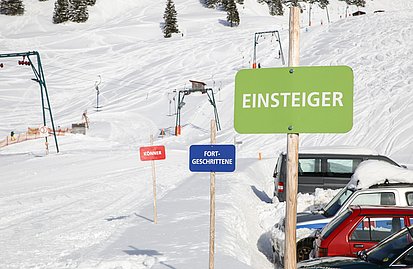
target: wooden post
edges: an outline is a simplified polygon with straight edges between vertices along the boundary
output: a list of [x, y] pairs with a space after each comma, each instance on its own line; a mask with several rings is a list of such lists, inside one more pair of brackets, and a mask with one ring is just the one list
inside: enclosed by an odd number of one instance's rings
[[[155, 161], [153, 160], [151, 160], [152, 171], [153, 185], [153, 189], [154, 207], [154, 223], [157, 224], [157, 209], [156, 192], [156, 178]], [[153, 135], [151, 135], [150, 138], [150, 144], [153, 145]]]
[[[299, 134], [295, 133], [289, 133], [287, 136], [287, 187], [285, 227], [285, 242], [284, 261], [285, 269], [295, 269], [297, 265], [296, 250], [296, 227], [297, 205], [298, 175], [298, 158]], [[290, 10], [289, 56], [289, 67], [299, 66], [299, 7], [291, 7]], [[293, 125], [288, 128], [292, 131], [295, 129]]]
[[[215, 231], [215, 172], [211, 172], [210, 175], [210, 231], [209, 252], [209, 269], [214, 269], [214, 253]], [[211, 120], [211, 144], [215, 144], [216, 142], [216, 124], [215, 120]]]

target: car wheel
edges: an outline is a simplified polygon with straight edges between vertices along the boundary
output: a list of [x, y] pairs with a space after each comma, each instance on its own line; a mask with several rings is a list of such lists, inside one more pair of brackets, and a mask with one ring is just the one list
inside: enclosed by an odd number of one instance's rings
[[304, 240], [306, 241], [300, 242], [297, 246], [297, 262], [299, 262], [304, 260], [308, 260], [310, 258], [310, 254], [313, 248], [313, 242], [309, 240]]

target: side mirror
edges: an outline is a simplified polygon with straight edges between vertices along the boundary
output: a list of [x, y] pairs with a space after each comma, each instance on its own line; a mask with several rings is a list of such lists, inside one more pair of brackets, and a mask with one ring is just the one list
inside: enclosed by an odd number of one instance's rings
[[366, 250], [362, 250], [357, 252], [357, 257], [362, 260], [366, 260], [367, 258]]

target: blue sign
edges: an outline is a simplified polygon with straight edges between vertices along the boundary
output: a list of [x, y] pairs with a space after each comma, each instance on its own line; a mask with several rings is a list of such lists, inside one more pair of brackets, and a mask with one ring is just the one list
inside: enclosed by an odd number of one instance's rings
[[190, 163], [189, 167], [190, 171], [195, 172], [231, 172], [235, 171], [235, 145], [219, 145], [216, 144], [212, 145], [190, 145]]

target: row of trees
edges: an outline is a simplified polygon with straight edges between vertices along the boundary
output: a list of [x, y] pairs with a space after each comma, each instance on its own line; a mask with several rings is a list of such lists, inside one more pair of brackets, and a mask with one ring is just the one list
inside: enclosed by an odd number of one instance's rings
[[236, 4], [236, 3], [240, 4], [244, 4], [244, 0], [204, 0], [204, 5], [208, 8], [218, 8], [227, 12], [227, 20], [231, 27], [236, 26], [238, 26], [240, 22], [240, 19]]
[[56, 0], [55, 5], [53, 17], [53, 23], [57, 24], [62, 23], [69, 21], [80, 23], [86, 22], [88, 20], [89, 16], [88, 10], [88, 6], [92, 6], [96, 4], [96, 0]]
[[21, 0], [1, 0], [0, 7], [0, 14], [9, 15], [23, 15], [25, 10], [24, 7], [24, 6]]
[[[231, 27], [239, 25], [240, 21], [239, 14], [237, 8], [236, 3], [243, 4], [245, 0], [204, 0], [204, 5], [209, 8], [219, 8], [225, 10], [227, 13], [227, 21]], [[177, 14], [173, 0], [167, 0], [163, 18], [164, 18], [164, 22], [162, 27], [165, 38], [170, 38], [173, 33], [179, 33], [177, 22]]]
[[[318, 4], [322, 9], [326, 9], [329, 4], [329, 0], [256, 0], [260, 3], [266, 3], [269, 8], [269, 13], [272, 15], [284, 15], [284, 6], [300, 6], [300, 2], [310, 4], [310, 9], [309, 16], [311, 16], [311, 6], [314, 4]], [[227, 21], [231, 27], [239, 25], [240, 19], [236, 4], [244, 4], [244, 0], [203, 0], [204, 6], [208, 8], [217, 8], [223, 10], [227, 12]], [[171, 37], [173, 33], [179, 33], [177, 22], [177, 13], [174, 5], [173, 0], [167, 0], [167, 2], [164, 14], [164, 20], [163, 29], [164, 37], [167, 38]], [[345, 1], [348, 5], [365, 6], [365, 0], [339, 0], [341, 1]], [[312, 18], [309, 18], [310, 23]]]
[[[318, 4], [320, 8], [325, 9], [326, 9], [329, 4], [329, 0], [256, 0], [260, 3], [267, 3], [269, 7], [269, 13], [272, 15], [283, 15], [284, 12], [283, 5], [290, 6], [300, 6], [300, 2], [302, 3], [306, 3], [310, 4], [310, 9], [312, 4]], [[357, 6], [358, 7], [364, 7], [366, 3], [366, 0], [338, 0], [340, 1], [344, 1], [348, 6], [353, 5]]]
[[[88, 11], [88, 6], [93, 6], [96, 2], [96, 0], [56, 0], [55, 5], [53, 16], [53, 23], [57, 24], [62, 23], [67, 21], [78, 22], [78, 23], [87, 21], [89, 16]], [[0, 5], [0, 14], [16, 16], [14, 15], [23, 15], [25, 10], [22, 0], [1, 0]], [[41, 1], [48, 1], [46, 0], [38, 0]]]

